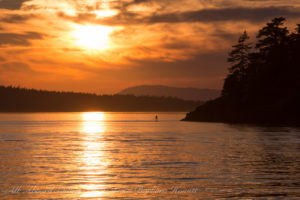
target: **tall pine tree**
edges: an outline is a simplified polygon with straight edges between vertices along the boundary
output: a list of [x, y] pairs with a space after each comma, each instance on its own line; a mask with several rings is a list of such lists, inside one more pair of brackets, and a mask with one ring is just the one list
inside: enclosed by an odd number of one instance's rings
[[245, 30], [244, 32], [240, 37], [238, 40], [238, 44], [234, 45], [232, 50], [229, 54], [228, 62], [231, 63], [231, 67], [229, 69], [229, 74], [225, 80], [225, 81], [222, 93], [225, 96], [234, 96], [241, 95], [243, 84], [244, 78], [246, 74], [246, 71], [250, 63], [249, 56], [251, 48], [251, 43], [247, 42], [250, 38]]

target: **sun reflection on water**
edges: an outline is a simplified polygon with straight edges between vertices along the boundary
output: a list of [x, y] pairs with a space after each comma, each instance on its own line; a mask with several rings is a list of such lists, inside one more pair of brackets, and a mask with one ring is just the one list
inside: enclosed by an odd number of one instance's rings
[[103, 112], [86, 112], [88, 113], [83, 113], [82, 117], [84, 121], [103, 121], [105, 118], [105, 116]]
[[81, 157], [82, 163], [81, 169], [85, 175], [85, 183], [82, 187], [83, 191], [81, 197], [102, 197], [105, 186], [103, 185], [102, 174], [105, 173], [106, 166], [108, 165], [104, 149], [105, 147], [105, 141], [103, 141], [103, 134], [105, 131], [105, 126], [104, 122], [105, 118], [105, 114], [101, 112], [90, 112], [82, 114], [82, 132], [85, 133], [82, 143], [84, 149], [83, 153]]
[[102, 133], [105, 131], [104, 126], [103, 119], [104, 121], [105, 117], [104, 113], [100, 112], [93, 112], [89, 113], [84, 113], [82, 114], [83, 124], [82, 122], [83, 128], [83, 132], [90, 133]]

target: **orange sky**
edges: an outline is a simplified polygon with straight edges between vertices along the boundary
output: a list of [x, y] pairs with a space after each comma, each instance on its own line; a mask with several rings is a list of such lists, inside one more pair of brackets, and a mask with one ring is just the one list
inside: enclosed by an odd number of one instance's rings
[[19, 85], [24, 87], [53, 90], [66, 90], [103, 93], [114, 93], [126, 87], [144, 84], [157, 84], [184, 87], [221, 88], [227, 71], [226, 55], [244, 29], [248, 31], [254, 40], [257, 32], [264, 24], [274, 17], [283, 16], [288, 19], [288, 25], [293, 27], [296, 23], [300, 23], [300, 0], [184, 0], [91, 0], [87, 1], [79, 0], [0, 0], [0, 85]]

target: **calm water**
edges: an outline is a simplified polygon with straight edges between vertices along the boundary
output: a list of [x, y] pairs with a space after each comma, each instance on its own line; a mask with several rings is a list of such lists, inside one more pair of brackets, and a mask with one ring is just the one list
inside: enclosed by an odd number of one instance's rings
[[218, 123], [201, 123], [183, 122], [177, 121], [183, 117], [185, 113], [158, 113], [159, 121], [155, 122], [154, 118], [156, 113], [35, 113], [31, 114], [0, 114], [0, 199], [144, 199], [162, 199], [243, 198], [251, 199], [255, 198], [282, 198], [293, 199], [300, 198], [300, 129], [285, 127], [280, 128], [241, 126]]

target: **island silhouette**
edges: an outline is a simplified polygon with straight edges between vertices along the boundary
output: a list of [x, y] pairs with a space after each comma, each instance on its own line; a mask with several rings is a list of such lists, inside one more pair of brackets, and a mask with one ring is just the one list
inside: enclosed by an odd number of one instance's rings
[[187, 88], [173, 87], [161, 85], [140, 85], [138, 86], [137, 86], [126, 88], [119, 92], [118, 94], [129, 94], [137, 96], [147, 96], [170, 97], [174, 97], [186, 100], [201, 101], [206, 101], [214, 99], [220, 96], [222, 91], [214, 89], [191, 88]]
[[232, 65], [229, 69], [229, 73], [225, 79], [222, 92], [222, 96], [214, 100], [206, 102], [195, 110], [187, 114], [183, 120], [188, 121], [220, 122], [241, 123], [259, 123], [282, 124], [300, 124], [300, 23], [294, 32], [290, 32], [284, 23], [286, 19], [282, 17], [277, 17], [263, 27], [256, 36], [257, 42], [253, 44], [249, 42], [250, 38], [246, 31], [241, 35], [237, 43], [229, 54], [228, 61]]
[[133, 95], [100, 95], [84, 93], [50, 91], [42, 90], [30, 89], [8, 86], [0, 86], [0, 112], [69, 112], [92, 111], [136, 111], [190, 111], [203, 103], [200, 101], [190, 101], [172, 97], [161, 97], [141, 96], [137, 97]]

